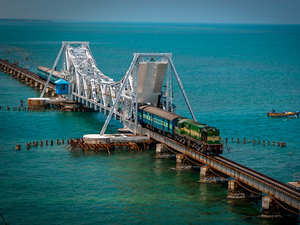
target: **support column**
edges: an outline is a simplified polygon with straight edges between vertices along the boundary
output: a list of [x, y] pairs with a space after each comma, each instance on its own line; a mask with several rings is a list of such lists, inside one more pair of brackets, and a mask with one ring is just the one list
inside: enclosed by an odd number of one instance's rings
[[30, 82], [30, 87], [35, 87], [35, 82], [32, 78], [29, 82]]
[[215, 183], [228, 181], [230, 178], [230, 177], [218, 171], [216, 171], [212, 172], [212, 169], [208, 166], [205, 165], [200, 167], [200, 178], [199, 182], [202, 183]]
[[171, 154], [165, 146], [165, 145], [161, 143], [157, 143], [159, 144], [156, 144], [156, 158], [171, 158], [175, 156], [175, 154]]
[[290, 220], [296, 222], [298, 222], [299, 215], [295, 213], [299, 213], [299, 210], [296, 209], [279, 201], [280, 200], [276, 200], [270, 196], [264, 196], [262, 199], [262, 218], [282, 218]]
[[25, 80], [26, 76], [25, 75], [21, 75], [20, 79], [21, 81], [21, 82], [25, 83]]
[[245, 184], [243, 184], [241, 185], [238, 181], [234, 180], [230, 180], [228, 183], [228, 198], [233, 199], [257, 199], [261, 198], [261, 196], [262, 192], [249, 186]]
[[195, 165], [191, 162], [187, 160], [184, 154], [176, 154], [176, 170], [186, 170], [195, 169], [199, 169], [200, 166], [196, 165]]
[[25, 80], [25, 84], [30, 85], [31, 84], [30, 80], [32, 80], [28, 77], [26, 77]]
[[21, 74], [17, 72], [14, 76], [13, 74], [12, 77], [16, 79], [17, 78], [19, 77], [17, 76], [21, 76], [18, 74]]

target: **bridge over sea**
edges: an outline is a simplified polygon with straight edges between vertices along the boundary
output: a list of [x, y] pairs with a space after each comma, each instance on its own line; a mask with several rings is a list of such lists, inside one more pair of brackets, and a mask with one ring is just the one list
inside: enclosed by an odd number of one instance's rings
[[[56, 88], [50, 85], [51, 76], [60, 63], [60, 74], [69, 82], [69, 92], [64, 97], [72, 101], [77, 101], [89, 107], [108, 115], [100, 134], [104, 134], [111, 118], [119, 119], [123, 124], [124, 129], [131, 131], [134, 135], [147, 135], [152, 139], [158, 142], [156, 150], [159, 156], [172, 152], [176, 154], [178, 168], [187, 166], [185, 163], [200, 165], [200, 182], [228, 182], [228, 198], [262, 198], [262, 217], [287, 217], [298, 218], [300, 207], [300, 190], [293, 186], [281, 182], [259, 172], [220, 156], [209, 156], [199, 152], [194, 149], [181, 144], [163, 135], [141, 127], [138, 121], [138, 104], [145, 103], [161, 108], [166, 111], [175, 113], [173, 90], [173, 78], [177, 82], [192, 118], [196, 121], [196, 119], [173, 62], [171, 53], [134, 53], [132, 62], [121, 80], [115, 81], [101, 72], [98, 67], [90, 49], [88, 42], [63, 42], [47, 81], [40, 81], [43, 89], [40, 97], [42, 98], [49, 88]], [[26, 77], [30, 75], [29, 71], [23, 71], [4, 60], [0, 60], [0, 68], [4, 71]]]

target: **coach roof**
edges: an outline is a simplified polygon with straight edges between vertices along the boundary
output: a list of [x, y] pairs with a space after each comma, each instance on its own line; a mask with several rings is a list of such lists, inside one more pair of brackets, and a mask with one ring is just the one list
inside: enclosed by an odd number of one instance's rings
[[174, 119], [182, 117], [182, 116], [166, 111], [159, 108], [154, 107], [150, 106], [140, 106], [142, 107], [138, 107], [143, 110], [144, 110], [144, 111], [158, 116], [168, 120], [173, 121]]

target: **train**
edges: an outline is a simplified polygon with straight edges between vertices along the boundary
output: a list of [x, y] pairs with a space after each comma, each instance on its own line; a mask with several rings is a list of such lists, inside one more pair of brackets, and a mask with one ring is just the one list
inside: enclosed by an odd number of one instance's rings
[[[37, 68], [37, 72], [38, 76], [45, 80], [47, 80], [50, 74], [52, 69], [44, 66], [40, 66]], [[54, 70], [52, 76], [50, 80], [50, 83], [55, 84], [55, 81], [59, 80], [61, 78], [61, 74], [58, 71]]]
[[148, 105], [142, 105], [138, 107], [138, 121], [142, 127], [147, 128], [155, 132], [157, 132], [178, 142], [182, 144], [192, 148], [201, 153], [211, 156], [222, 154], [223, 150], [223, 144], [221, 144], [220, 136], [220, 132], [217, 128], [208, 126], [182, 116], [164, 110], [160, 108], [155, 107]]

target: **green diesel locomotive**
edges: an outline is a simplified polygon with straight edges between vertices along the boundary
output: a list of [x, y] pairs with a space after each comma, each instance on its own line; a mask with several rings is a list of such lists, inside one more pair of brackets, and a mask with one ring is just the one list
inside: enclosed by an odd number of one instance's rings
[[202, 153], [209, 155], [217, 155], [223, 153], [223, 146], [220, 142], [219, 130], [214, 127], [207, 126], [206, 124], [202, 124], [197, 122], [173, 113], [155, 107], [144, 105], [139, 107], [138, 114], [139, 121], [142, 126], [166, 136], [169, 137], [182, 144], [192, 148]]

